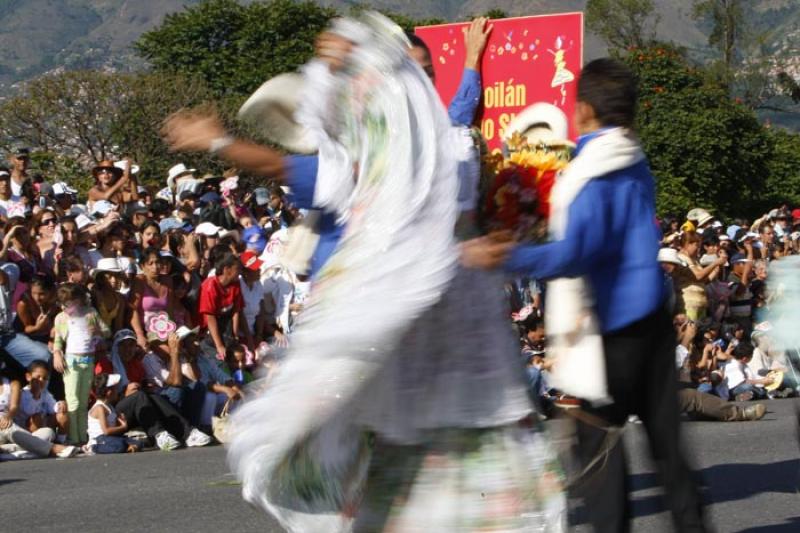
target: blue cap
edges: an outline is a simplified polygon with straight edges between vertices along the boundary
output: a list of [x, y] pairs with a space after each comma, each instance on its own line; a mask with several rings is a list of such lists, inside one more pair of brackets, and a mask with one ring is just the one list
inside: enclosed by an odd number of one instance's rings
[[266, 246], [268, 241], [266, 233], [264, 229], [258, 226], [252, 226], [245, 229], [242, 235], [243, 240], [247, 248], [255, 251], [259, 254], [261, 254]]
[[165, 233], [171, 230], [178, 229], [183, 229], [183, 222], [174, 218], [166, 218], [159, 221], [159, 226], [161, 233]]
[[221, 197], [215, 192], [211, 191], [204, 194], [199, 198], [198, 202], [201, 204], [219, 203], [221, 201]]

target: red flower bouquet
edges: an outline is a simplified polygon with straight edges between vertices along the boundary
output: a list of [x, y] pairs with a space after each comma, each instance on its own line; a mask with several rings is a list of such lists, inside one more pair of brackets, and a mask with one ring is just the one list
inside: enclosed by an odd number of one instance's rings
[[550, 193], [557, 175], [568, 164], [569, 150], [565, 148], [554, 149], [543, 145], [530, 147], [525, 138], [515, 134], [508, 144], [512, 152], [507, 159], [498, 154], [487, 157], [487, 163], [494, 167], [494, 176], [488, 187], [483, 208], [483, 219], [488, 231], [510, 231], [518, 241], [538, 242], [546, 239], [547, 223], [550, 212]]

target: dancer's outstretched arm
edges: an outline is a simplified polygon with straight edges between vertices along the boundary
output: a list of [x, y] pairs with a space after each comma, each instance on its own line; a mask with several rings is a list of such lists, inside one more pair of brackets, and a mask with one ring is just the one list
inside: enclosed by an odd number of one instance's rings
[[171, 150], [178, 151], [210, 151], [224, 158], [237, 167], [280, 180], [284, 180], [286, 164], [284, 156], [274, 149], [247, 141], [233, 138], [227, 135], [219, 117], [212, 112], [202, 113], [194, 111], [180, 111], [168, 118], [163, 128], [162, 133]]

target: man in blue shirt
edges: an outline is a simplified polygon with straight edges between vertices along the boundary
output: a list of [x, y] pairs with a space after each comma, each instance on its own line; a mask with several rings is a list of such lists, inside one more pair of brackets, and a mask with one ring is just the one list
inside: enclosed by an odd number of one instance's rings
[[[639, 147], [627, 131], [634, 126], [636, 103], [636, 84], [632, 73], [622, 64], [608, 58], [586, 64], [579, 81], [575, 120], [580, 136], [573, 165], [591, 142], [611, 143], [610, 139], [627, 139], [637, 155], [608, 173], [601, 172], [587, 180], [568, 205], [564, 235], [543, 245], [516, 245], [485, 238], [464, 244], [462, 261], [469, 266], [492, 268], [502, 266], [506, 271], [543, 279], [585, 277], [594, 297], [594, 309], [602, 329], [608, 391], [614, 403], [598, 408], [584, 403], [577, 427], [579, 460], [590, 467], [574, 489], [585, 501], [585, 508], [596, 531], [629, 531], [625, 460], [621, 442], [613, 440], [631, 413], [639, 416], [648, 434], [650, 447], [666, 488], [665, 495], [678, 531], [704, 531], [700, 502], [690, 470], [681, 452], [674, 355], [676, 344], [670, 318], [663, 308], [664, 297], [660, 266], [657, 261], [659, 235], [655, 223], [655, 182]], [[598, 167], [584, 162], [577, 168], [594, 170]], [[601, 158], [611, 161], [607, 150], [600, 150]]]

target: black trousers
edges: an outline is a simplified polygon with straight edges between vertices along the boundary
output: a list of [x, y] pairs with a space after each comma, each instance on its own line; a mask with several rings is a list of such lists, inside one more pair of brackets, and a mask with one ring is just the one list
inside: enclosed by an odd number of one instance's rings
[[622, 428], [630, 414], [640, 417], [648, 436], [650, 450], [665, 490], [665, 499], [678, 532], [705, 531], [700, 500], [693, 475], [684, 457], [679, 432], [679, 412], [676, 389], [675, 348], [676, 343], [670, 318], [666, 312], [659, 311], [623, 329], [607, 334], [603, 338], [609, 390], [613, 404], [599, 408], [583, 407], [592, 423], [578, 419], [576, 428], [579, 463], [586, 467], [595, 463], [574, 485], [574, 494], [584, 499], [588, 518], [596, 532], [626, 532], [630, 530], [630, 508], [623, 441], [610, 438], [607, 429], [597, 427], [597, 421], [616, 429]]
[[120, 400], [116, 406], [117, 411], [124, 415], [130, 427], [141, 427], [152, 440], [157, 434], [163, 431], [167, 431], [179, 440], [186, 441], [193, 427], [166, 398], [157, 394], [151, 394], [141, 390]]

